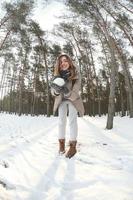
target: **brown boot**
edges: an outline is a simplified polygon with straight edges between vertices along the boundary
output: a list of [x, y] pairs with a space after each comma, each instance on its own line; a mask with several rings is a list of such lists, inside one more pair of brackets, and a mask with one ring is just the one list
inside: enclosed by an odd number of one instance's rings
[[69, 149], [66, 154], [66, 157], [69, 158], [73, 157], [76, 153], [77, 152], [76, 147], [76, 145], [77, 141], [69, 141]]
[[64, 154], [65, 152], [65, 139], [59, 139], [59, 154]]

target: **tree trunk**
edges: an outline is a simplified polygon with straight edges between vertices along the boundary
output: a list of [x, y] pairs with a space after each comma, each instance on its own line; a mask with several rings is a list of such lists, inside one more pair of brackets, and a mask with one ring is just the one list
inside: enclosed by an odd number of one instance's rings
[[92, 50], [90, 46], [90, 52], [92, 64], [94, 74], [96, 83], [96, 90], [98, 102], [98, 112], [100, 118], [101, 116], [101, 107], [100, 94], [98, 81], [95, 68], [94, 63], [93, 55], [92, 54]]
[[127, 92], [129, 93], [127, 93], [129, 97], [128, 100], [129, 98], [129, 110], [130, 116], [132, 119], [133, 115], [133, 91], [132, 80], [130, 79], [131, 75], [130, 74], [127, 60], [126, 56], [124, 56], [122, 49], [122, 48], [115, 43], [115, 47], [117, 51], [122, 67], [124, 73], [125, 81], [127, 88]]
[[116, 82], [115, 78], [116, 76], [116, 72], [117, 66], [115, 57], [114, 52], [114, 44], [112, 39], [113, 38], [109, 36], [108, 39], [109, 37], [108, 44], [109, 44], [109, 48], [111, 56], [111, 62], [112, 60], [111, 67], [110, 83], [110, 91], [109, 98], [108, 113], [107, 123], [106, 128], [108, 129], [112, 129], [113, 127], [113, 119], [115, 111], [115, 103], [114, 105], [115, 101], [114, 103], [115, 97], [115, 90]]
[[125, 111], [124, 100], [123, 89], [120, 85], [120, 95], [121, 109], [121, 115], [122, 117], [126, 115]]

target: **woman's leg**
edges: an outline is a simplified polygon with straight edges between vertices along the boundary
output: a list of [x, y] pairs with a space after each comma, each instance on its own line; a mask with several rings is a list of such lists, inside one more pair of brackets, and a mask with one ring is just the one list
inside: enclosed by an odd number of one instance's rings
[[70, 102], [69, 103], [69, 120], [70, 134], [70, 141], [75, 141], [77, 138], [78, 131], [77, 118], [77, 111], [73, 104]]
[[69, 121], [70, 131], [70, 135], [69, 148], [66, 154], [66, 157], [70, 158], [74, 156], [76, 154], [77, 150], [76, 151], [77, 137], [78, 128], [77, 123], [77, 111], [76, 109], [70, 101], [69, 103]]
[[60, 105], [58, 110], [59, 118], [59, 126], [58, 124], [59, 128], [58, 126], [59, 131], [58, 138], [61, 139], [65, 139], [66, 130], [66, 126], [67, 114], [67, 105], [66, 101], [63, 101]]

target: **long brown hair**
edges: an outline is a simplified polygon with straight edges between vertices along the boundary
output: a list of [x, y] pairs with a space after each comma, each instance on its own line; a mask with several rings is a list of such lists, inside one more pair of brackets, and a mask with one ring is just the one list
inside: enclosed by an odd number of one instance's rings
[[77, 72], [76, 68], [71, 59], [67, 54], [62, 54], [57, 58], [54, 70], [54, 76], [56, 76], [60, 75], [60, 63], [61, 59], [63, 56], [66, 57], [67, 61], [68, 60], [70, 72], [71, 72], [71, 76], [69, 78], [70, 80], [78, 78], [77, 77]]

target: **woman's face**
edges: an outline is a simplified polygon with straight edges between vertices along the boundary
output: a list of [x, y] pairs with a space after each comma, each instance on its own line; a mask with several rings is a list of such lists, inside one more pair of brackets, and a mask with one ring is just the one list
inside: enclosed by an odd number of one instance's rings
[[60, 59], [60, 69], [63, 70], [67, 70], [69, 68], [69, 64], [68, 59], [64, 56], [63, 55]]

